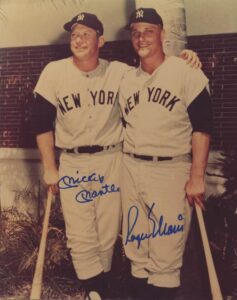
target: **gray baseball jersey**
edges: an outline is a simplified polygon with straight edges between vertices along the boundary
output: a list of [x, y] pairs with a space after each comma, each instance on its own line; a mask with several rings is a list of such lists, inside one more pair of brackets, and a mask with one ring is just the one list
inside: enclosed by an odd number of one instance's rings
[[129, 67], [125, 64], [116, 61], [110, 63], [102, 59], [99, 60], [99, 64], [97, 68], [90, 72], [82, 72], [73, 64], [72, 57], [49, 63], [42, 72], [34, 91], [38, 93], [51, 103], [57, 108], [57, 114], [55, 127], [55, 143], [58, 148], [70, 148], [88, 145], [99, 145], [104, 146], [116, 144], [122, 141], [122, 129], [120, 109], [119, 110], [118, 94], [119, 84], [124, 73]]
[[187, 107], [204, 88], [208, 83], [208, 79], [200, 69], [193, 69], [187, 65], [185, 61], [176, 57], [169, 57], [164, 62], [152, 75], [143, 72], [141, 68], [135, 69], [131, 69], [125, 76], [121, 84], [120, 97], [120, 102], [125, 120], [127, 123], [124, 141], [124, 152], [156, 156], [176, 156], [189, 153], [191, 148], [191, 135], [192, 129], [187, 110]]

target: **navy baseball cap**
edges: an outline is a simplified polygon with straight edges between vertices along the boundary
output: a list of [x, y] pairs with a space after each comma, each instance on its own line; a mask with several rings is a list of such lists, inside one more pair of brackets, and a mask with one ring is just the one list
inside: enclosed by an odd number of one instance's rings
[[81, 24], [93, 29], [100, 35], [103, 35], [104, 29], [103, 30], [103, 25], [96, 15], [90, 13], [82, 12], [77, 15], [70, 21], [63, 25], [65, 30], [70, 32], [72, 29], [73, 25], [77, 24]]
[[125, 28], [126, 30], [130, 30], [130, 27], [132, 23], [136, 23], [141, 22], [159, 25], [161, 25], [163, 29], [163, 21], [161, 17], [154, 8], [137, 8], [130, 16], [129, 23], [127, 24]]

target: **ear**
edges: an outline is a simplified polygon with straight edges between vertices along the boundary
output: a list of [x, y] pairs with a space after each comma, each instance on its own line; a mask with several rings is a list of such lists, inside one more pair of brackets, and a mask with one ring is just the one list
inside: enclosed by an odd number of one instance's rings
[[100, 48], [104, 46], [105, 42], [104, 36], [99, 36], [98, 41], [98, 47]]
[[164, 42], [166, 33], [164, 29], [162, 29], [161, 32], [161, 38], [162, 44]]

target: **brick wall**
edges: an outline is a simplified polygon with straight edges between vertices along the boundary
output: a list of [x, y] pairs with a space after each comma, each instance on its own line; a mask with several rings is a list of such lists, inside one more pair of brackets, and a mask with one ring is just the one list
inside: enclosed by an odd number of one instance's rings
[[[30, 115], [32, 99], [32, 91], [40, 73], [44, 66], [50, 61], [66, 57], [70, 55], [69, 46], [61, 45], [48, 46], [11, 48], [0, 49], [0, 147], [15, 147], [28, 148], [35, 147], [35, 140], [30, 125]], [[225, 34], [221, 35], [216, 35], [189, 37], [188, 39], [189, 47], [197, 51], [204, 65], [204, 70], [210, 80], [210, 86], [212, 94], [214, 117], [214, 128], [212, 148], [216, 150], [222, 150], [237, 149], [237, 141], [236, 137], [237, 129], [237, 101], [236, 97], [237, 91], [237, 34]], [[126, 41], [120, 42], [108, 42], [102, 50], [101, 56], [107, 59], [112, 60], [117, 59], [133, 65], [136, 61], [136, 59], [129, 42]]]
[[203, 69], [210, 80], [210, 88], [212, 96], [214, 123], [214, 129], [212, 141], [212, 148], [214, 149], [230, 151], [231, 150], [237, 150], [237, 34], [221, 34], [217, 35], [213, 35], [189, 37], [188, 40], [189, 48], [197, 51], [203, 63]]
[[[50, 61], [60, 59], [70, 55], [70, 51], [68, 45], [56, 45], [52, 46], [23, 47], [19, 48], [6, 48], [0, 49], [0, 147], [13, 147], [28, 148], [35, 147], [35, 139], [30, 124], [30, 116], [32, 100], [32, 91], [44, 66]], [[133, 65], [133, 54], [131, 45], [127, 42], [107, 42], [101, 53], [101, 57], [113, 60], [116, 59]]]

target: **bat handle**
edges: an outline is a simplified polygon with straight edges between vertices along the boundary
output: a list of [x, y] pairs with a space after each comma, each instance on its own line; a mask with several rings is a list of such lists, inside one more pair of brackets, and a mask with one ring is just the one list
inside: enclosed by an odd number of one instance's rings
[[204, 248], [205, 258], [206, 260], [209, 277], [211, 290], [212, 298], [214, 300], [223, 300], [223, 299], [216, 272], [209, 244], [206, 230], [203, 216], [201, 208], [195, 203], [195, 207], [197, 215], [197, 217], [200, 229], [202, 240]]
[[42, 298], [41, 297], [42, 282], [43, 274], [43, 270], [45, 254], [48, 228], [50, 212], [51, 208], [52, 200], [52, 192], [50, 188], [49, 187], [47, 198], [46, 207], [43, 224], [42, 234], [40, 243], [38, 256], [33, 280], [30, 298], [30, 300], [34, 300]]

